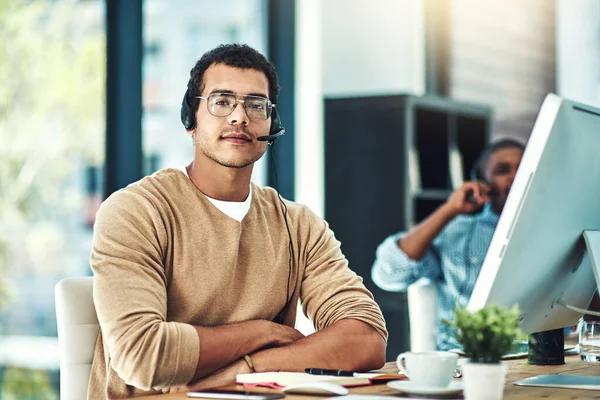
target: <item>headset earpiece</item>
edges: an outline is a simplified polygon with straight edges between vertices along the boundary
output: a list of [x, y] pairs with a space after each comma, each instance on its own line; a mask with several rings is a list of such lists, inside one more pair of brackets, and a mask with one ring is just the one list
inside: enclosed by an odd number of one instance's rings
[[475, 163], [473, 167], [470, 172], [470, 178], [472, 181], [476, 181], [481, 182], [485, 184], [489, 184], [485, 178], [482, 171], [483, 165], [482, 167], [481, 163]]
[[191, 131], [196, 127], [196, 119], [195, 114], [197, 106], [194, 105], [189, 97], [189, 89], [187, 89], [185, 93], [182, 101], [181, 110], [180, 114], [181, 120], [186, 130]]
[[268, 141], [269, 144], [273, 144], [279, 136], [283, 135], [286, 129], [282, 126], [280, 117], [276, 107], [273, 107], [271, 114], [271, 125], [269, 133], [269, 136], [274, 135], [276, 136]]
[[490, 154], [489, 149], [485, 148], [479, 155], [474, 162], [472, 167], [470, 171], [470, 181], [478, 181], [486, 183], [485, 178], [483, 175], [483, 167], [486, 161]]
[[474, 164], [470, 172], [470, 180], [473, 181], [482, 181], [483, 178], [481, 172], [480, 160], [477, 160]]

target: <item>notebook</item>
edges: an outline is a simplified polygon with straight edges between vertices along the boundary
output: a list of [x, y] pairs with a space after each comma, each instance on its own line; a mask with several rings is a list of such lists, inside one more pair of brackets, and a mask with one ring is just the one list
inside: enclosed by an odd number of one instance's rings
[[356, 377], [342, 377], [326, 375], [314, 375], [298, 372], [265, 372], [261, 373], [237, 374], [235, 383], [250, 386], [258, 386], [281, 387], [299, 383], [323, 381], [333, 382], [346, 387], [364, 386], [376, 383], [383, 383], [391, 380], [406, 379], [406, 375], [398, 374], [358, 373]]

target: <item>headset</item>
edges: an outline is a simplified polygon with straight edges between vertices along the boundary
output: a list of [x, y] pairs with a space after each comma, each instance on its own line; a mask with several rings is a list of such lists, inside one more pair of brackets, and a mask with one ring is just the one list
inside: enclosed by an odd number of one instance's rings
[[[190, 131], [195, 128], [197, 123], [195, 114], [199, 105], [199, 99], [193, 98], [189, 95], [189, 87], [185, 93], [182, 101], [181, 110], [181, 120], [186, 130]], [[271, 113], [271, 125], [269, 135], [257, 137], [257, 140], [262, 141], [266, 141], [270, 144], [274, 144], [277, 138], [285, 134], [285, 128], [283, 127], [276, 107], [273, 107]]]
[[[294, 254], [291, 235], [287, 219], [287, 207], [283, 201], [279, 193], [277, 179], [277, 174], [273, 157], [274, 144], [277, 139], [285, 133], [285, 129], [282, 125], [277, 109], [273, 107], [271, 113], [271, 125], [269, 135], [256, 137], [260, 141], [266, 141], [273, 146], [270, 152], [271, 159], [275, 174], [275, 184], [278, 197], [284, 209], [284, 219], [288, 235], [289, 241], [288, 249], [289, 253], [289, 263], [288, 280], [286, 292], [286, 302], [283, 308], [276, 316], [273, 321], [280, 324], [284, 324], [284, 315], [285, 311], [288, 307], [291, 300], [290, 291], [290, 284]], [[191, 98], [188, 87], [185, 93], [182, 101], [181, 110], [181, 120], [186, 130], [190, 131], [195, 128], [197, 123], [195, 114], [200, 102], [199, 99]], [[298, 271], [296, 278], [295, 286], [291, 294], [293, 296], [298, 284], [299, 273]]]

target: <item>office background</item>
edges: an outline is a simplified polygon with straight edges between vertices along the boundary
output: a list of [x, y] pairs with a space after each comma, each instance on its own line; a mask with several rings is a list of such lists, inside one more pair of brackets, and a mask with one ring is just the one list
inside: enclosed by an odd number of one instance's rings
[[[487, 111], [486, 137], [513, 136], [526, 140], [544, 95], [551, 92], [600, 107], [600, 2], [595, 0], [4, 0], [0, 3], [0, 398], [58, 398], [58, 350], [54, 309], [54, 286], [61, 278], [91, 275], [88, 260], [95, 211], [103, 198], [115, 190], [163, 167], [181, 168], [192, 159], [192, 143], [179, 121], [179, 107], [190, 69], [203, 52], [223, 42], [244, 42], [265, 53], [275, 64], [282, 81], [279, 107], [286, 132], [274, 151], [281, 195], [308, 205], [327, 220], [328, 201], [353, 203], [359, 187], [346, 187], [344, 192], [331, 181], [331, 172], [350, 154], [354, 179], [374, 181], [380, 187], [394, 186], [394, 176], [409, 172], [388, 170], [376, 176], [368, 176], [374, 156], [354, 157], [362, 143], [392, 143], [396, 134], [408, 134], [382, 126], [376, 110], [364, 113], [364, 124], [360, 124], [362, 99], [366, 107], [385, 96], [414, 96]], [[394, 333], [389, 348], [394, 352], [407, 346], [406, 295], [375, 293], [386, 304], [386, 317]], [[358, 249], [344, 249], [344, 243], [353, 243], [345, 225], [334, 217], [330, 224], [341, 240], [343, 249], [351, 253], [351, 266], [373, 287], [367, 272], [374, 255], [371, 243]], [[260, 185], [273, 185], [273, 175], [264, 157], [255, 168], [253, 180]], [[340, 131], [345, 101], [352, 98], [358, 120]], [[384, 202], [392, 207], [395, 198], [370, 198], [370, 207]], [[397, 230], [414, 221], [399, 221]]]

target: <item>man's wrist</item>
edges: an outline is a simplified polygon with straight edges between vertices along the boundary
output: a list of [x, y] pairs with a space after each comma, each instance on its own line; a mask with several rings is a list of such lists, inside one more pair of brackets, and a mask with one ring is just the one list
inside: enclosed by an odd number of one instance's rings
[[438, 211], [444, 218], [447, 221], [451, 220], [459, 214], [460, 214], [460, 210], [456, 210], [452, 205], [447, 202], [442, 204], [443, 205], [439, 207]]
[[243, 359], [252, 373], [256, 373], [256, 370], [254, 364], [250, 355], [245, 355], [244, 354]]

